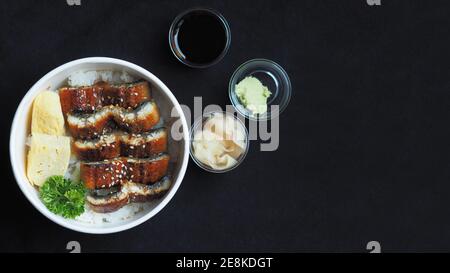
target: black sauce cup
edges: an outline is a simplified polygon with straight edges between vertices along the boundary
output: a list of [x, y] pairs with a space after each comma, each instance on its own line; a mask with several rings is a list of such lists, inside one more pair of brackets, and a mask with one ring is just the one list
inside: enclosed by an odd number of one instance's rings
[[[180, 13], [173, 21], [170, 27], [169, 34], [169, 42], [170, 48], [175, 57], [182, 63], [193, 68], [204, 68], [209, 67], [217, 63], [226, 55], [231, 43], [231, 31], [227, 21], [219, 12], [209, 8], [192, 8]], [[184, 52], [180, 36], [183, 36], [183, 24], [185, 24], [194, 18], [201, 16], [216, 20], [216, 23], [223, 28], [217, 31], [223, 31], [223, 36], [218, 39], [214, 39], [214, 33], [209, 33], [204, 29], [209, 27], [204, 24], [199, 26], [198, 32], [193, 35], [194, 40], [199, 37], [194, 35], [203, 35], [200, 40], [204, 41], [207, 40], [207, 43], [199, 43], [206, 48], [200, 48], [196, 51], [201, 52], [206, 49], [207, 52], [212, 46], [218, 46], [218, 43], [223, 44], [223, 48], [218, 50], [216, 56], [213, 56], [207, 60], [196, 61], [188, 57], [189, 52]], [[210, 43], [211, 47], [207, 44]]]

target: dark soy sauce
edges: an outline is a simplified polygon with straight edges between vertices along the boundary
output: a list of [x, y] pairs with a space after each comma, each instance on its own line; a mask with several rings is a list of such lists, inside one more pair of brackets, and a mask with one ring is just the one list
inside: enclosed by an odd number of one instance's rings
[[180, 57], [189, 63], [196, 65], [207, 65], [215, 62], [222, 54], [226, 50], [227, 44], [227, 31], [224, 23], [218, 15], [206, 10], [196, 10], [188, 13], [180, 19], [175, 28], [174, 37]]

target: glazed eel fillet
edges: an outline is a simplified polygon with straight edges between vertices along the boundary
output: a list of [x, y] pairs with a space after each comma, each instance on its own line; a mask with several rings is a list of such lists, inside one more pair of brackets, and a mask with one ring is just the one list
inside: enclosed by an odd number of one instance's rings
[[125, 157], [144, 158], [167, 151], [167, 145], [168, 137], [166, 128], [160, 128], [141, 134], [118, 133], [99, 136], [100, 138], [93, 140], [75, 140], [72, 146], [72, 151], [77, 155], [78, 159], [86, 161], [97, 161], [119, 157]]
[[72, 137], [80, 139], [90, 139], [95, 138], [103, 134], [110, 126], [112, 122], [129, 132], [138, 134], [148, 131], [159, 122], [160, 116], [159, 109], [154, 101], [149, 101], [144, 103], [134, 110], [130, 110], [117, 106], [106, 106], [91, 114], [81, 114], [69, 113], [67, 116], [67, 124]]
[[140, 159], [132, 158], [122, 158], [93, 162], [80, 162], [80, 177], [83, 182], [84, 180], [85, 187], [90, 190], [103, 189], [114, 187], [112, 186], [122, 185], [127, 181], [144, 184], [152, 184], [156, 182], [166, 175], [169, 163], [169, 155], [164, 153], [152, 157]]
[[127, 181], [117, 188], [115, 192], [103, 194], [102, 192], [94, 191], [90, 194], [88, 194], [86, 200], [93, 211], [101, 213], [106, 213], [115, 211], [132, 202], [147, 202], [161, 197], [170, 189], [171, 181], [166, 175], [159, 181], [150, 185], [138, 184], [133, 182]]
[[139, 82], [118, 85], [111, 85], [104, 82], [98, 83], [92, 86], [80, 87], [64, 87], [59, 89], [59, 93], [62, 110], [65, 115], [72, 112], [91, 113], [100, 108], [110, 105], [118, 106], [126, 109], [129, 108], [135, 108], [144, 102], [150, 100], [151, 98], [150, 88], [148, 82], [143, 81]]

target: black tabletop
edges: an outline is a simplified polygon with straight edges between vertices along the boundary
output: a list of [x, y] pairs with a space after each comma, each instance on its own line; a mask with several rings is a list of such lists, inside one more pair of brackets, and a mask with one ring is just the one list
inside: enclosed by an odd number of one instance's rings
[[[450, 22], [448, 1], [381, 0], [381, 5], [368, 5], [366, 0], [337, 1], [333, 0], [285, 1], [143, 1], [81, 0], [81, 6], [69, 6], [66, 1], [11, 1], [0, 3], [0, 57], [1, 123], [2, 187], [0, 233], [0, 251], [66, 252], [67, 241], [80, 241], [83, 252], [272, 252], [335, 251], [366, 252], [367, 241], [379, 241], [383, 251], [450, 251]], [[89, 56], [105, 56], [127, 60], [148, 69], [165, 83], [181, 103], [193, 107], [193, 96], [201, 96], [204, 104], [230, 105], [227, 93], [230, 76], [241, 63], [254, 58], [268, 58], [283, 66], [291, 78], [293, 90], [292, 99], [280, 118], [280, 141], [278, 151], [260, 152], [260, 140], [253, 141], [246, 159], [237, 169], [225, 174], [210, 174], [200, 169], [191, 160], [181, 186], [171, 202], [155, 217], [131, 230], [109, 235], [89, 235], [68, 230], [53, 223], [32, 207], [16, 185], [9, 162], [9, 131], [16, 108], [27, 90], [47, 72], [68, 61]], [[179, 12], [194, 6], [208, 6], [220, 11], [230, 23], [233, 44], [221, 63], [206, 69], [190, 69], [178, 62], [170, 51], [167, 40], [170, 23]]]

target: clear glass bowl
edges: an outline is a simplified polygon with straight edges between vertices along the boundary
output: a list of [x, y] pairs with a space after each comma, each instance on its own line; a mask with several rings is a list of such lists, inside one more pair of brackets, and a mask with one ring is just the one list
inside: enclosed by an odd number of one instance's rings
[[[248, 153], [249, 147], [249, 139], [248, 132], [246, 128], [244, 123], [238, 118], [232, 114], [224, 111], [223, 112], [212, 112], [206, 113], [202, 116], [198, 117], [194, 122], [191, 128], [190, 135], [190, 155], [193, 161], [201, 168], [209, 172], [216, 173], [224, 173], [232, 170], [239, 166], [243, 161]], [[241, 126], [242, 131], [244, 134], [244, 139], [245, 143], [244, 152], [236, 159], [237, 163], [234, 165], [226, 169], [217, 170], [205, 164], [196, 158], [194, 154], [194, 147], [193, 149], [194, 137], [198, 131], [203, 129], [203, 127], [207, 120], [214, 116], [216, 113], [220, 113], [231, 117], [238, 122], [238, 126]]]
[[[291, 83], [287, 73], [280, 65], [270, 60], [264, 59], [254, 59], [246, 62], [239, 66], [233, 74], [229, 83], [229, 97], [235, 109], [242, 115], [251, 120], [268, 120], [277, 116], [283, 112], [289, 103], [291, 96]], [[267, 112], [263, 114], [255, 115], [244, 106], [240, 101], [235, 92], [236, 85], [247, 76], [252, 76], [260, 80], [269, 90], [271, 94], [267, 101], [268, 108]], [[272, 112], [270, 107], [273, 105], [278, 105], [279, 109], [278, 113]]]
[[[206, 68], [214, 65], [221, 61], [228, 51], [230, 47], [231, 41], [231, 30], [227, 21], [223, 15], [219, 12], [215, 10], [210, 8], [200, 7], [196, 7], [184, 11], [177, 15], [173, 21], [170, 27], [169, 32], [169, 45], [172, 52], [177, 59], [182, 63], [192, 68]], [[226, 37], [226, 43], [223, 50], [219, 56], [210, 62], [206, 63], [195, 63], [187, 60], [178, 45], [177, 38], [178, 34], [177, 29], [178, 25], [188, 16], [192, 15], [198, 13], [206, 13], [211, 15], [218, 19], [222, 25], [224, 29]]]

